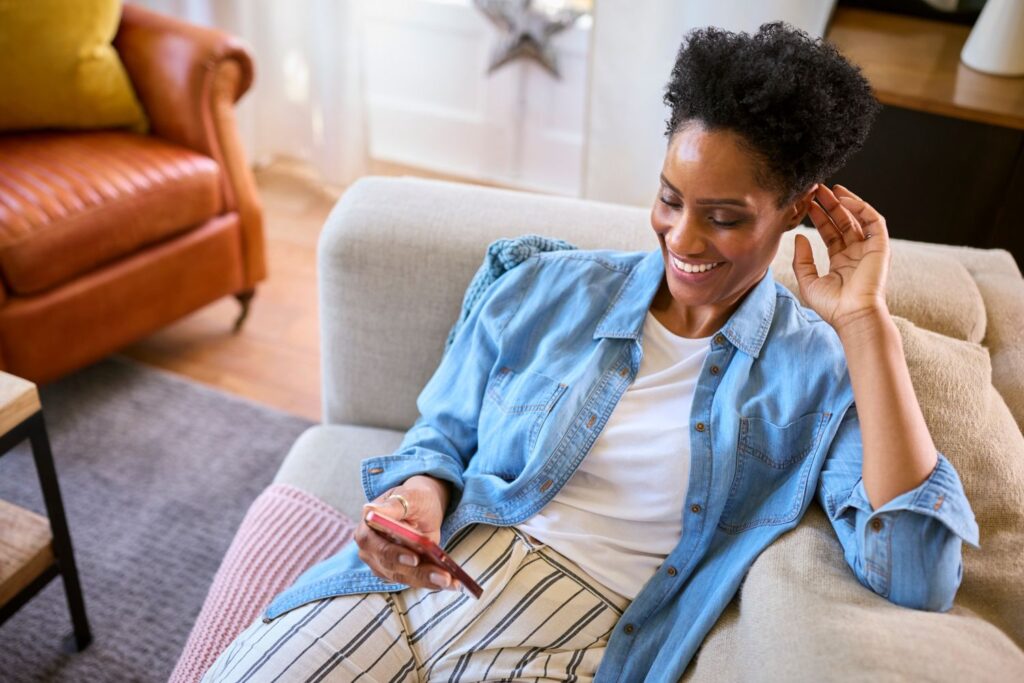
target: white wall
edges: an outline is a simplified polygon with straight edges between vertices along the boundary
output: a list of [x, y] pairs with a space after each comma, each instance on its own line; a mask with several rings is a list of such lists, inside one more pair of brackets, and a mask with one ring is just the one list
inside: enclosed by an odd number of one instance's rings
[[492, 48], [499, 42], [500, 31], [468, 0], [362, 0], [363, 61], [369, 132], [369, 153], [374, 158], [527, 189], [578, 196], [581, 190], [590, 17], [586, 17], [552, 38], [561, 78], [557, 79], [531, 60], [519, 59], [487, 74]]
[[669, 112], [662, 99], [676, 53], [686, 31], [699, 26], [716, 25], [730, 30], [755, 31], [764, 21], [783, 20], [816, 36], [822, 36], [835, 0], [642, 0], [596, 0], [595, 9], [587, 122], [583, 196], [604, 201], [647, 206], [653, 201], [666, 144], [664, 129]]
[[346, 185], [366, 170], [368, 156], [462, 176], [554, 193], [645, 206], [653, 199], [666, 142], [663, 133], [668, 111], [662, 103], [663, 89], [683, 35], [691, 28], [708, 24], [752, 32], [764, 21], [783, 19], [818, 36], [823, 32], [835, 0], [594, 0], [594, 14], [553, 38], [563, 77], [558, 81], [531, 60], [516, 60], [490, 75], [485, 72], [499, 31], [467, 0], [137, 0], [154, 8], [201, 24], [216, 25], [240, 36], [255, 49], [257, 78], [237, 112], [250, 160], [262, 162], [282, 153], [311, 163], [328, 183]]

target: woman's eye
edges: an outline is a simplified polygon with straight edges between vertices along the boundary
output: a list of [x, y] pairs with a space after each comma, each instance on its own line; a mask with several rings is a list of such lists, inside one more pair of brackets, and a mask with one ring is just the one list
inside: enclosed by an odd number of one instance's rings
[[667, 206], [674, 208], [679, 208], [681, 205], [672, 201], [671, 198], [659, 197], [660, 201]]
[[710, 222], [716, 225], [726, 227], [734, 226], [738, 224], [741, 220], [725, 221], [721, 221], [716, 219], [712, 217], [709, 217]]

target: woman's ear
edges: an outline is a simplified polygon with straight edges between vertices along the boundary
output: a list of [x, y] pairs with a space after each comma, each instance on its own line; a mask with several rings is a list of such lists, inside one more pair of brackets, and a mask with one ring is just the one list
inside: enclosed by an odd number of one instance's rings
[[790, 230], [801, 224], [809, 209], [819, 183], [813, 183], [809, 189], [799, 195], [790, 206], [787, 212], [787, 224], [786, 231]]

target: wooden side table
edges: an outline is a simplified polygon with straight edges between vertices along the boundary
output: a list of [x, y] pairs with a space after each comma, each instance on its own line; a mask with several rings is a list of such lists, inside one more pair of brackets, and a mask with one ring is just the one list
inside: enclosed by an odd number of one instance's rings
[[31, 382], [0, 371], [0, 457], [27, 438], [30, 442], [47, 512], [47, 518], [0, 499], [0, 625], [58, 575], [62, 575], [74, 630], [67, 644], [80, 652], [92, 641], [54, 464], [36, 386]]

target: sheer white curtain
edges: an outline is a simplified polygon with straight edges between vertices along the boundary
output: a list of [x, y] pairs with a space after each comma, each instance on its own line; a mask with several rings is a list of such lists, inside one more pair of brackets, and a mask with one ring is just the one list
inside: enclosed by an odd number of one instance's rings
[[220, 28], [244, 39], [255, 57], [256, 75], [254, 86], [240, 103], [238, 111], [240, 127], [251, 162], [264, 163], [282, 155], [308, 163], [326, 184], [346, 185], [367, 172], [368, 158], [359, 24], [361, 0], [294, 0], [287, 2], [268, 0], [135, 0], [151, 9], [195, 23]]

